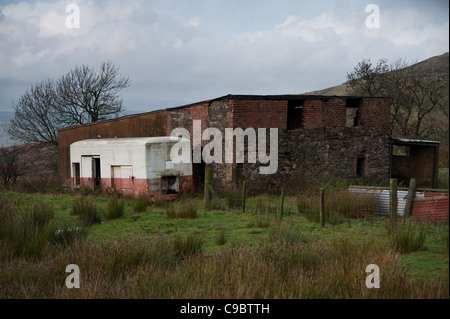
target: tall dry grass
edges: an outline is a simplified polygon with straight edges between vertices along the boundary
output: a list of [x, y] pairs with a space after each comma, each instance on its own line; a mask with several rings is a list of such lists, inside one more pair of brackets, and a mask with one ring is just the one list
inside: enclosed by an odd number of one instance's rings
[[[289, 245], [278, 243], [265, 243], [255, 247], [232, 247], [213, 256], [205, 255], [201, 249], [179, 254], [174, 240], [163, 236], [154, 241], [125, 240], [95, 244], [79, 240], [63, 249], [48, 248], [46, 258], [25, 263], [21, 257], [1, 262], [0, 298], [241, 298], [245, 299], [262, 298], [449, 298], [448, 282], [425, 282], [406, 277], [398, 263], [399, 254], [395, 252], [385, 243], [379, 241], [354, 243], [345, 237], [336, 238], [330, 242], [318, 241], [300, 241]], [[80, 269], [80, 289], [65, 288], [65, 267], [69, 264], [77, 264]], [[377, 264], [380, 269], [380, 289], [368, 289], [365, 284], [367, 275], [365, 271], [367, 264]]]

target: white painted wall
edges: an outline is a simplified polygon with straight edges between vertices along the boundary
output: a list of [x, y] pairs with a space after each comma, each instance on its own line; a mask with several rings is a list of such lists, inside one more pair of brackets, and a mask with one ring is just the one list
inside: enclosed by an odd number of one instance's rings
[[[125, 166], [126, 170], [120, 170], [120, 175], [132, 173], [134, 178], [154, 178], [162, 176], [175, 175], [179, 176], [188, 175], [192, 175], [192, 163], [186, 163], [175, 164], [170, 161], [170, 150], [172, 146], [180, 141], [177, 137], [156, 137], [154, 138], [125, 138], [103, 139], [91, 139], [79, 141], [70, 145], [70, 165], [73, 166], [72, 163], [80, 163], [80, 178], [87, 178], [92, 176], [92, 165], [91, 156], [100, 157], [101, 173], [101, 178], [111, 178], [112, 167], [117, 166]], [[180, 143], [188, 143], [188, 149], [190, 150], [190, 141], [185, 139]], [[130, 178], [127, 176], [120, 176], [123, 178]], [[74, 173], [72, 168], [72, 177], [74, 177]]]

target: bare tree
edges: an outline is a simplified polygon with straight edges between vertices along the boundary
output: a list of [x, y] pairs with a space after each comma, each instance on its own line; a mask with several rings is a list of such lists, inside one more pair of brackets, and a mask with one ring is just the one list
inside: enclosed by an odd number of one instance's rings
[[57, 95], [58, 97], [57, 110], [59, 114], [61, 124], [68, 126], [87, 123], [88, 122], [94, 122], [116, 116], [123, 113], [122, 102], [119, 96], [119, 91], [129, 86], [130, 82], [129, 78], [119, 75], [118, 68], [109, 61], [101, 64], [99, 72], [86, 65], [78, 66], [60, 78], [57, 84]]
[[429, 125], [436, 117], [432, 113], [442, 113], [448, 122], [448, 112], [445, 112], [444, 100], [446, 91], [448, 87], [448, 78], [439, 73], [432, 70], [425, 64], [409, 64], [400, 59], [391, 65], [387, 65], [387, 60], [381, 59], [375, 67], [368, 59], [357, 64], [352, 73], [347, 74], [347, 93], [352, 94], [370, 96], [387, 96], [391, 98], [391, 134], [403, 137], [414, 138], [424, 138], [435, 137], [441, 134], [439, 125]]
[[17, 102], [12, 105], [15, 111], [15, 117], [11, 121], [10, 125], [6, 130], [9, 135], [14, 138], [26, 142], [37, 143], [41, 143], [45, 145], [57, 145], [57, 138], [58, 118], [57, 113], [55, 108], [56, 104], [56, 87], [53, 81], [48, 80], [33, 86], [22, 95]]
[[64, 75], [57, 81], [47, 80], [33, 86], [23, 94], [13, 106], [15, 113], [15, 117], [6, 131], [11, 137], [27, 143], [39, 143], [43, 145], [58, 145], [57, 131], [60, 128], [93, 122], [117, 116], [123, 113], [122, 101], [119, 96], [119, 91], [129, 86], [130, 80], [126, 77], [120, 75], [117, 67], [109, 61], [101, 64], [99, 72], [86, 65], [76, 67]]
[[24, 175], [27, 171], [27, 167], [22, 164], [20, 158], [22, 153], [20, 148], [14, 146], [12, 147], [4, 148], [0, 149], [0, 181], [3, 186], [7, 187], [12, 185], [16, 182], [19, 177]]

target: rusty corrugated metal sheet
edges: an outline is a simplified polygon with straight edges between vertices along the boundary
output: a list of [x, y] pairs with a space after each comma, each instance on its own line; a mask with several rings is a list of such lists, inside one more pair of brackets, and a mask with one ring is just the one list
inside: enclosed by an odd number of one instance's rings
[[[444, 193], [426, 192], [416, 191], [412, 215], [421, 220], [438, 221], [443, 221], [447, 220], [449, 201], [449, 193]], [[360, 187], [350, 187], [349, 191], [356, 193], [367, 194], [374, 194], [377, 198], [375, 212], [376, 214], [385, 215], [389, 215], [389, 189], [384, 188]], [[398, 204], [397, 208], [398, 215], [403, 216], [404, 210], [406, 203], [406, 198], [408, 191], [404, 190], [397, 191]]]
[[441, 194], [433, 194], [436, 196], [426, 196], [420, 199], [416, 199], [414, 203], [412, 216], [419, 220], [423, 220], [432, 222], [441, 221], [448, 221], [449, 198], [448, 194], [443, 193]]

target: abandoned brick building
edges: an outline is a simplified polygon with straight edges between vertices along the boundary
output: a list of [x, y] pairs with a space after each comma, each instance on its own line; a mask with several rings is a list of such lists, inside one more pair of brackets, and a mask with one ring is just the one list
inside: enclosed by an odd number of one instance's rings
[[[182, 127], [188, 129], [192, 137], [194, 120], [201, 120], [201, 131], [210, 127], [218, 128], [222, 132], [227, 128], [278, 128], [278, 165], [276, 173], [268, 175], [259, 174], [260, 163], [251, 164], [246, 160], [244, 164], [220, 163], [205, 164], [214, 171], [215, 178], [225, 183], [231, 183], [245, 179], [251, 183], [271, 182], [296, 172], [319, 176], [333, 175], [351, 178], [361, 176], [386, 184], [390, 176], [390, 100], [386, 98], [299, 95], [226, 95], [226, 96], [178, 107], [164, 109], [146, 113], [125, 116], [120, 118], [61, 129], [58, 134], [59, 146], [59, 161], [60, 173], [65, 181], [70, 181], [71, 176], [70, 153], [70, 145], [76, 141], [95, 138], [120, 138], [169, 136], [173, 128]], [[202, 185], [205, 163], [193, 163], [193, 185]], [[208, 144], [209, 140], [201, 140], [202, 146]]]

